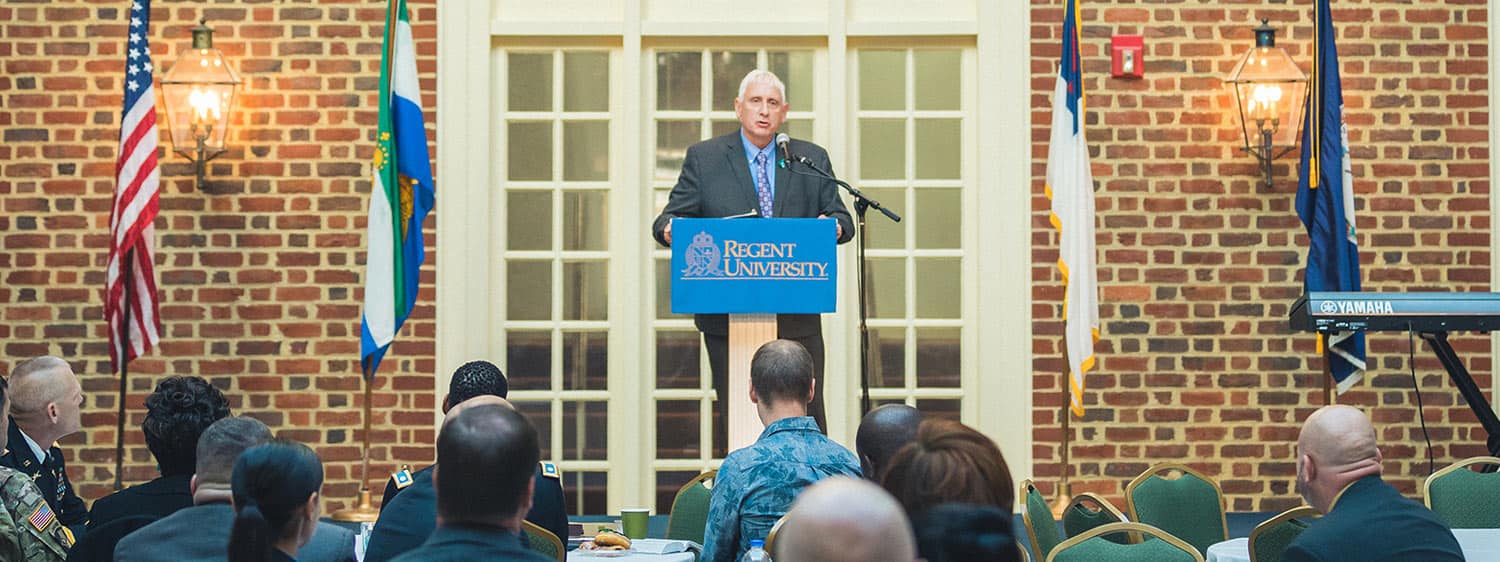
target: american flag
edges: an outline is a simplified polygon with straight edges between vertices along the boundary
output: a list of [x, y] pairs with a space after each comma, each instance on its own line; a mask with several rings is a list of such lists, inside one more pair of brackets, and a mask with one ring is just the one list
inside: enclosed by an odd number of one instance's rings
[[[105, 317], [108, 323], [112, 362], [117, 371], [130, 360], [149, 351], [157, 343], [160, 326], [153, 260], [154, 220], [158, 213], [159, 196], [158, 139], [150, 51], [148, 39], [150, 0], [133, 0], [129, 14], [129, 33], [124, 80], [124, 98], [116, 185], [110, 219], [110, 242], [105, 300]], [[128, 320], [128, 338], [122, 336], [122, 324]]]

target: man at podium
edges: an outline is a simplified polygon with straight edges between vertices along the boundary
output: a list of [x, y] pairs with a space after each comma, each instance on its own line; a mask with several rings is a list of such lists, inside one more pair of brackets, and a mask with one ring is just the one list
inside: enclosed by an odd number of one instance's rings
[[[832, 171], [826, 150], [812, 143], [794, 139], [781, 148], [773, 141], [788, 112], [785, 87], [776, 74], [760, 69], [749, 72], [742, 81], [733, 107], [742, 127], [734, 133], [700, 142], [688, 148], [682, 170], [663, 211], [653, 222], [653, 237], [664, 246], [672, 245], [672, 219], [741, 217], [762, 218], [826, 218], [838, 221], [837, 234], [839, 244], [854, 237], [853, 220], [839, 196], [836, 184], [817, 176], [786, 153], [806, 158], [823, 170]], [[718, 396], [714, 411], [714, 446], [717, 456], [722, 456], [727, 440], [728, 318], [722, 314], [697, 314], [695, 320], [709, 354], [714, 388]], [[819, 314], [782, 314], [777, 316], [777, 338], [799, 341], [814, 358], [815, 396], [808, 409], [825, 433], [827, 428], [823, 399], [824, 348]]]

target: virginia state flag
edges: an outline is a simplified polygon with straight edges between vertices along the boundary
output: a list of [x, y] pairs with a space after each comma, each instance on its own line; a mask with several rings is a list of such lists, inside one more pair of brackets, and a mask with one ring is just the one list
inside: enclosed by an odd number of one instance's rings
[[1055, 91], [1046, 176], [1046, 193], [1052, 204], [1050, 221], [1059, 232], [1059, 269], [1065, 283], [1064, 310], [1066, 351], [1070, 376], [1070, 406], [1075, 415], [1083, 415], [1082, 396], [1085, 386], [1084, 375], [1095, 366], [1094, 345], [1099, 337], [1098, 298], [1094, 223], [1095, 207], [1089, 159], [1083, 128], [1084, 97], [1078, 37], [1076, 0], [1069, 0], [1064, 17], [1062, 55]]
[[361, 333], [361, 362], [364, 376], [373, 377], [384, 354], [412, 310], [418, 290], [420, 268], [425, 258], [422, 224], [434, 204], [434, 190], [416, 66], [414, 45], [405, 0], [389, 0], [380, 85], [378, 133], [373, 165], [373, 180], [368, 214], [367, 259]]
[[[1308, 232], [1309, 246], [1305, 272], [1305, 291], [1361, 291], [1348, 137], [1342, 114], [1343, 104], [1336, 46], [1328, 0], [1317, 0], [1314, 63], [1303, 130], [1299, 185], [1295, 207]], [[1340, 394], [1357, 383], [1365, 368], [1365, 340], [1362, 332], [1338, 332], [1328, 334], [1326, 342], [1331, 372]]]

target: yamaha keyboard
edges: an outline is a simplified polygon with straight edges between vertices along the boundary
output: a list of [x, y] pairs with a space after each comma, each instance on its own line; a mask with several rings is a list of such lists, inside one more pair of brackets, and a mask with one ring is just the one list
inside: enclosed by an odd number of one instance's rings
[[1292, 329], [1327, 333], [1337, 331], [1412, 331], [1428, 343], [1488, 434], [1487, 447], [1491, 456], [1500, 456], [1500, 420], [1447, 339], [1448, 331], [1475, 331], [1486, 332], [1500, 328], [1500, 293], [1385, 293], [1363, 292], [1310, 292], [1295, 302], [1289, 315]]
[[1362, 292], [1312, 292], [1294, 302], [1290, 317], [1293, 328], [1308, 331], [1418, 331], [1488, 331], [1500, 329], [1500, 293], [1384, 293]]

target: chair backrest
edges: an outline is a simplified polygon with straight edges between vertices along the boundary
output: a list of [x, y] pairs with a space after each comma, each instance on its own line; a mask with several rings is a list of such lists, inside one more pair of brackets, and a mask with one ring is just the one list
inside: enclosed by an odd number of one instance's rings
[[1309, 506], [1300, 506], [1281, 513], [1255, 527], [1249, 535], [1248, 543], [1251, 562], [1279, 562], [1285, 550], [1308, 526], [1308, 520], [1322, 515], [1316, 509]]
[[782, 515], [776, 522], [769, 531], [763, 545], [766, 552], [772, 554], [773, 560], [776, 556], [776, 552], [774, 549], [774, 545], [778, 536], [779, 532], [783, 527], [787, 519], [786, 515]]
[[561, 541], [554, 533], [531, 522], [523, 520], [522, 531], [527, 536], [531, 550], [558, 562], [566, 562], [566, 550]]
[[710, 470], [699, 475], [682, 486], [674, 497], [667, 525], [666, 538], [674, 540], [687, 540], [703, 544], [712, 492], [707, 485], [717, 474], [717, 470]]
[[[1126, 521], [1125, 515], [1108, 501], [1092, 493], [1086, 492], [1076, 495], [1062, 516], [1062, 524], [1067, 537], [1078, 536], [1089, 530], [1106, 524]], [[1132, 534], [1115, 534], [1105, 537], [1109, 540], [1122, 543], [1139, 542]]]
[[1128, 484], [1126, 491], [1129, 520], [1156, 527], [1181, 539], [1196, 548], [1201, 555], [1210, 545], [1227, 540], [1227, 527], [1223, 495], [1217, 483], [1185, 465], [1168, 463], [1154, 466]]
[[[1046, 558], [1046, 562], [1091, 562], [1098, 561], [1125, 562], [1204, 562], [1204, 558], [1194, 547], [1162, 530], [1145, 524], [1124, 522], [1107, 524], [1091, 529], [1080, 535], [1065, 540]], [[1161, 540], [1144, 540], [1138, 543], [1122, 544], [1108, 540], [1104, 536], [1112, 534], [1138, 534]]]
[[1489, 465], [1500, 466], [1500, 457], [1473, 457], [1458, 462], [1434, 473], [1425, 481], [1423, 494], [1426, 505], [1453, 528], [1500, 528], [1500, 512], [1493, 508], [1500, 499], [1500, 472], [1480, 473], [1470, 469], [1476, 465]]
[[1046, 560], [1049, 554], [1061, 541], [1056, 521], [1052, 516], [1051, 509], [1046, 500], [1036, 488], [1031, 480], [1027, 479], [1022, 482], [1022, 489], [1025, 495], [1025, 504], [1022, 513], [1029, 542], [1038, 559]]

